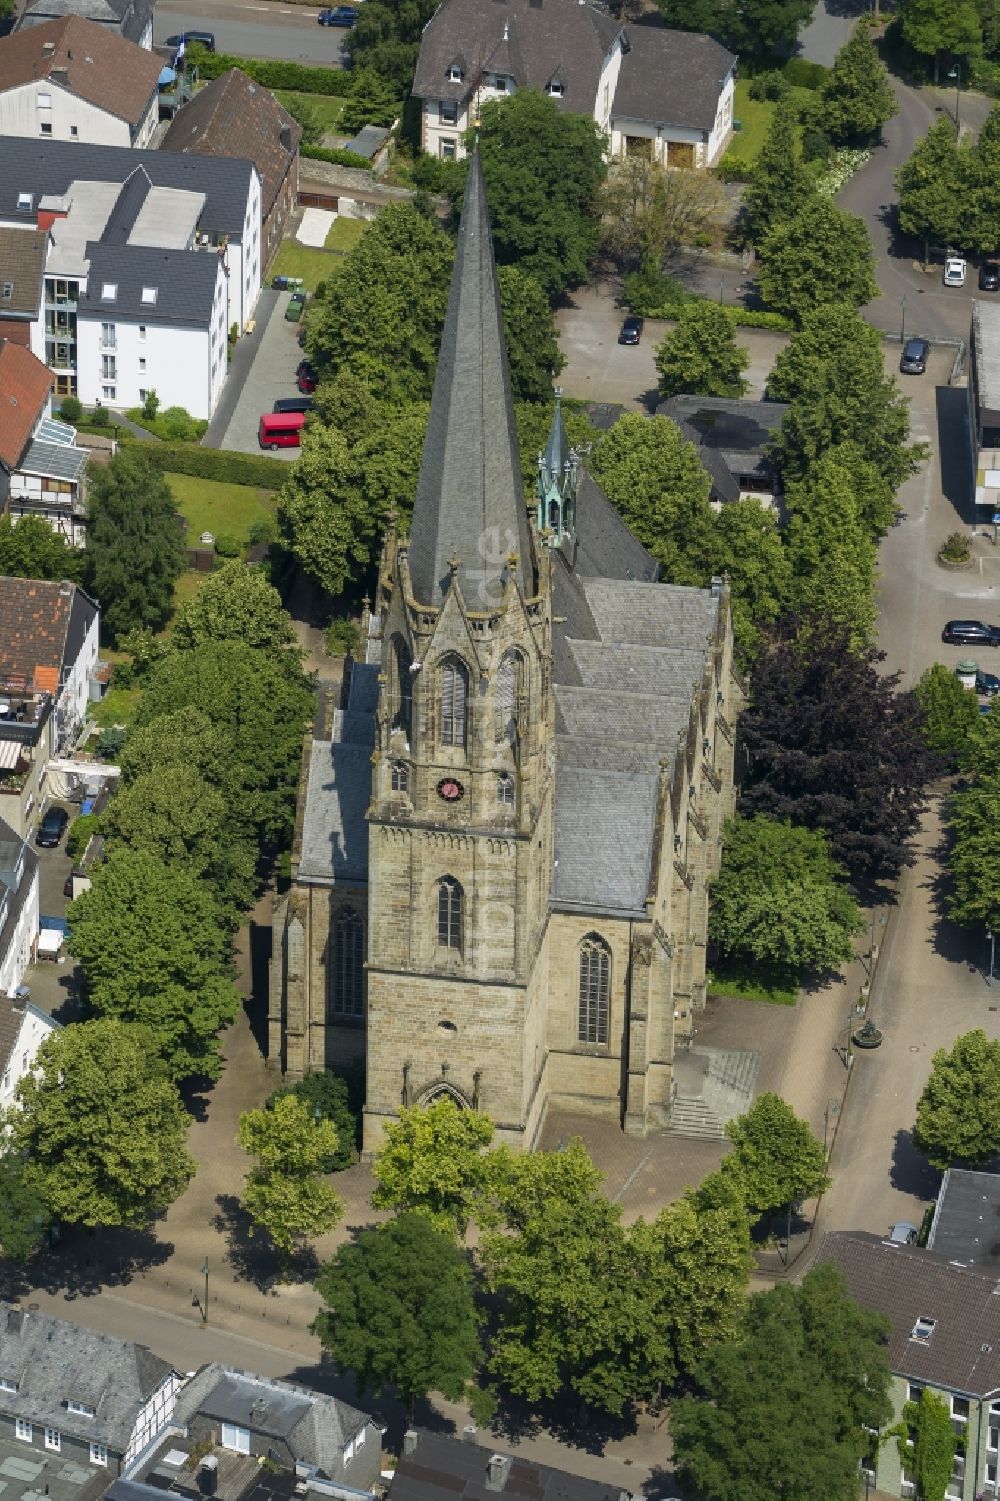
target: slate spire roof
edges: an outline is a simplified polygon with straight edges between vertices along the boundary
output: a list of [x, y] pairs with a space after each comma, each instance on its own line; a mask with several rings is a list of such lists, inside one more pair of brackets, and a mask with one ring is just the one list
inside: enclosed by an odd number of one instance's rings
[[409, 567], [414, 597], [424, 605], [440, 605], [453, 572], [468, 608], [483, 611], [499, 604], [511, 552], [518, 554], [513, 574], [526, 594], [534, 594], [534, 560], [522, 488], [519, 454], [499, 294], [480, 159], [477, 151], [473, 152], [456, 248], [456, 257], [414, 507], [409, 550]]

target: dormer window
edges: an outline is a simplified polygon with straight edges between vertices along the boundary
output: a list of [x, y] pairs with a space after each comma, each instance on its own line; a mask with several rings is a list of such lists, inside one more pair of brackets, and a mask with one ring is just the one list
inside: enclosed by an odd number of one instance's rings
[[560, 79], [553, 79], [548, 82], [546, 91], [549, 96], [561, 98], [565, 93], [565, 85]]
[[141, 292], [141, 300], [143, 304], [155, 305], [158, 294], [158, 288], [154, 287], [144, 286]]
[[456, 63], [452, 63], [448, 70], [448, 81], [452, 83], [462, 83], [464, 79], [464, 71], [460, 64]]
[[18, 1390], [18, 1383], [10, 1378], [0, 1378], [0, 1391], [11, 1393], [16, 1393]]
[[66, 1410], [71, 1413], [82, 1416], [92, 1418], [96, 1415], [96, 1411], [94, 1407], [90, 1405], [71, 1400], [67, 1400], [65, 1404]]
[[31, 211], [33, 204], [33, 195], [29, 192], [23, 192], [18, 194], [17, 206], [19, 211]]
[[102, 286], [102, 290], [101, 297], [102, 301], [116, 301], [117, 297], [117, 283], [105, 282]]
[[925, 1343], [929, 1342], [936, 1324], [936, 1320], [922, 1316], [917, 1319], [911, 1334], [911, 1339]]

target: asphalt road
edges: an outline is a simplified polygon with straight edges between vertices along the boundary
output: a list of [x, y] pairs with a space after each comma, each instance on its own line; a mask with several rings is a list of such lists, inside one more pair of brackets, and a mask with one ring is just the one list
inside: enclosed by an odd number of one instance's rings
[[270, 58], [313, 64], [341, 65], [340, 47], [345, 33], [341, 28], [321, 27], [317, 22], [318, 9], [303, 6], [285, 7], [276, 0], [266, 3], [248, 0], [183, 0], [160, 0], [154, 15], [154, 42], [160, 46], [169, 35], [192, 29], [210, 30], [214, 33], [218, 50], [240, 56]]

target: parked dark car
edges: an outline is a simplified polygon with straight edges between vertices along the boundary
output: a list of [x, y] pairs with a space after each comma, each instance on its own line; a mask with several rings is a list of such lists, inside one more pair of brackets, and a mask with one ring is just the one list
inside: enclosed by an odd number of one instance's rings
[[978, 694], [991, 697], [1000, 692], [1000, 676], [988, 672], [978, 671], [976, 675], [975, 689]]
[[994, 261], [987, 261], [981, 266], [978, 278], [979, 289], [985, 291], [1000, 291], [1000, 262]]
[[296, 370], [296, 383], [299, 391], [305, 394], [311, 393], [316, 390], [317, 380], [316, 373], [308, 360], [301, 360]]
[[272, 410], [274, 414], [279, 414], [293, 412], [309, 412], [313, 409], [314, 403], [312, 397], [308, 396], [281, 398], [275, 400]]
[[619, 345], [636, 345], [640, 343], [644, 320], [641, 316], [629, 315], [623, 321], [618, 338]]
[[66, 810], [61, 807], [55, 806], [48, 809], [40, 823], [35, 838], [36, 844], [42, 847], [58, 847], [69, 820], [69, 816]]
[[212, 32], [196, 30], [198, 31], [189, 31], [167, 37], [164, 46], [178, 48], [182, 43], [186, 45], [197, 44], [212, 52], [216, 51], [216, 43], [215, 36]]
[[913, 338], [906, 341], [902, 353], [900, 363], [900, 372], [910, 374], [925, 374], [929, 352], [929, 345], [926, 340], [919, 338]]
[[946, 623], [942, 633], [942, 640], [949, 644], [989, 645], [995, 647], [1000, 644], [1000, 630], [980, 621], [968, 620], [953, 620]]
[[359, 12], [354, 6], [334, 6], [321, 9], [317, 17], [319, 25], [349, 28], [353, 27], [359, 18]]

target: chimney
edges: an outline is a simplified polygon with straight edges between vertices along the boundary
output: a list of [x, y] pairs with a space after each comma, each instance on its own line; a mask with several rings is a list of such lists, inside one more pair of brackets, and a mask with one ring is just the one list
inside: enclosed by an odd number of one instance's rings
[[504, 1490], [510, 1471], [512, 1461], [509, 1456], [494, 1453], [489, 1458], [487, 1470], [486, 1490], [499, 1492]]
[[478, 1431], [477, 1426], [473, 1424], [463, 1426], [463, 1440], [468, 1443], [475, 1445], [478, 1443]]
[[710, 589], [713, 596], [718, 597], [722, 594], [725, 582], [722, 577], [716, 576], [711, 579]]
[[290, 126], [286, 124], [281, 124], [279, 134], [280, 144], [283, 150], [287, 152], [291, 150], [291, 130]]
[[404, 1433], [403, 1446], [403, 1452], [404, 1456], [410, 1456], [415, 1453], [418, 1443], [418, 1435], [415, 1430], [409, 1429]]
[[196, 1479], [198, 1490], [202, 1496], [213, 1497], [217, 1494], [218, 1480], [218, 1457], [214, 1455], [208, 1455], [199, 1462]]

